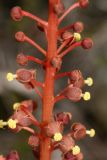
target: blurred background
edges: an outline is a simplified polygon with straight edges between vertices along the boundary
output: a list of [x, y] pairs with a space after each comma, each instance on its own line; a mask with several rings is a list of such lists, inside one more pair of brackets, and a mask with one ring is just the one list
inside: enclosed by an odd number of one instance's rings
[[[96, 137], [92, 139], [87, 136], [84, 140], [77, 142], [80, 146], [84, 154], [84, 160], [107, 160], [107, 0], [90, 0], [90, 6], [86, 9], [77, 9], [68, 15], [66, 19], [63, 21], [62, 26], [78, 21], [82, 21], [85, 25], [85, 29], [83, 33], [82, 32], [82, 37], [90, 37], [94, 40], [94, 45], [92, 49], [87, 51], [80, 48], [75, 49], [73, 52], [64, 58], [62, 67], [61, 72], [74, 70], [75, 69], [80, 69], [82, 72], [85, 78], [89, 76], [93, 77], [94, 81], [93, 87], [85, 87], [83, 91], [90, 91], [92, 95], [91, 101], [87, 102], [82, 100], [78, 103], [73, 103], [68, 100], [64, 100], [56, 104], [54, 112], [66, 111], [72, 113], [73, 117], [71, 124], [66, 127], [66, 132], [68, 131], [70, 126], [74, 122], [80, 122], [86, 125], [87, 128], [95, 128], [96, 132]], [[34, 55], [36, 52], [36, 56], [42, 59], [44, 58], [40, 53], [27, 43], [17, 43], [14, 38], [14, 34], [18, 31], [24, 31], [27, 35], [40, 44], [46, 49], [46, 43], [45, 36], [38, 30], [35, 22], [25, 17], [21, 22], [14, 22], [10, 17], [10, 9], [14, 6], [20, 6], [24, 9], [43, 18], [43, 19], [47, 20], [48, 16], [48, 0], [0, 0], [0, 119], [6, 120], [12, 113], [12, 107], [13, 103], [23, 100], [32, 98], [36, 100], [38, 104], [38, 109], [36, 113], [37, 118], [39, 119], [41, 114], [41, 104], [40, 99], [33, 91], [29, 91], [16, 81], [10, 82], [6, 81], [6, 73], [11, 72], [15, 73], [16, 70], [21, 67], [16, 64], [16, 55], [20, 52], [27, 53], [25, 54]], [[23, 131], [17, 134], [12, 133], [6, 129], [0, 129], [0, 154], [6, 154], [10, 152], [10, 150], [18, 150], [21, 156], [21, 160], [28, 159], [34, 159], [31, 149], [27, 144], [27, 139], [29, 136], [29, 134]], [[30, 62], [27, 68], [32, 68], [37, 69], [37, 79], [42, 81], [44, 76], [44, 71], [40, 66]], [[59, 92], [67, 83], [67, 79], [65, 78], [56, 82], [55, 92]], [[65, 1], [63, 0], [66, 8], [71, 4], [75, 2], [75, 0], [69, 0]], [[52, 160], [60, 159], [60, 154], [58, 150], [53, 156]]]

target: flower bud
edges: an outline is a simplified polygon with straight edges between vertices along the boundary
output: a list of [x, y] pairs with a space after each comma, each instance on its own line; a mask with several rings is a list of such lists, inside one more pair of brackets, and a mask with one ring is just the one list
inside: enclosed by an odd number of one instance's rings
[[28, 61], [27, 55], [26, 57], [23, 53], [19, 53], [21, 54], [18, 54], [16, 60], [19, 65], [23, 66], [27, 65]]
[[89, 38], [84, 39], [81, 43], [81, 44], [84, 49], [88, 49], [92, 48], [93, 44], [93, 41]]
[[31, 135], [28, 140], [28, 144], [33, 147], [38, 147], [40, 143], [39, 140], [38, 136], [34, 135]]
[[69, 152], [67, 151], [73, 150], [71, 149], [75, 146], [75, 142], [71, 136], [67, 135], [65, 136], [63, 136], [63, 138], [60, 143], [59, 145], [59, 149], [64, 153]]
[[86, 8], [89, 4], [89, 0], [79, 0], [80, 7], [82, 8]]
[[19, 69], [16, 71], [17, 79], [18, 81], [22, 83], [26, 83], [31, 81], [31, 79], [34, 79], [36, 74], [35, 70]]
[[62, 2], [58, 2], [60, 3], [54, 5], [54, 10], [55, 12], [58, 16], [62, 14], [65, 10], [64, 4]]
[[16, 21], [21, 21], [23, 17], [21, 7], [15, 6], [17, 7], [13, 7], [11, 10], [11, 13], [10, 13], [13, 20]]
[[15, 34], [15, 39], [20, 42], [24, 42], [25, 38], [25, 34], [22, 32], [20, 31]]
[[56, 114], [54, 118], [55, 118], [55, 121], [57, 121], [65, 125], [65, 124], [69, 124], [68, 123], [71, 119], [72, 117], [71, 113], [67, 112], [61, 112], [57, 114]]
[[72, 136], [75, 140], [79, 140], [85, 137], [86, 135], [86, 130], [85, 126], [80, 123], [74, 123], [71, 128], [71, 134]]
[[76, 22], [75, 24], [74, 22], [73, 29], [74, 31], [80, 33], [83, 31], [84, 27], [83, 23], [81, 22]]

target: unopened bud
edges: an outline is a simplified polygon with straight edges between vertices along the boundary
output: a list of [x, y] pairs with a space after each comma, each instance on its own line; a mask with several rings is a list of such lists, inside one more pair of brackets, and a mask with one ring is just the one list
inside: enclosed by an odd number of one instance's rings
[[74, 31], [80, 33], [83, 31], [84, 27], [83, 23], [81, 22], [76, 22], [75, 24], [74, 22], [73, 29]]
[[92, 48], [93, 44], [93, 43], [92, 39], [88, 38], [84, 39], [81, 43], [81, 44], [84, 49], [88, 49]]
[[16, 40], [20, 42], [23, 42], [25, 39], [25, 34], [22, 32], [20, 31], [16, 33], [15, 36]]
[[11, 13], [10, 13], [13, 20], [16, 21], [21, 21], [23, 17], [22, 13], [21, 10], [22, 12], [21, 7], [15, 6], [17, 7], [13, 7], [11, 10]]
[[89, 4], [89, 0], [79, 0], [80, 7], [82, 8], [86, 8]]

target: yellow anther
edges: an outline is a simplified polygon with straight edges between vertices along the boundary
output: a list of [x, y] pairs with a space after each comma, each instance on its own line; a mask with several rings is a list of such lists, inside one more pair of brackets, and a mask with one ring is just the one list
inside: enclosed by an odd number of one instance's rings
[[17, 120], [9, 119], [7, 123], [9, 128], [14, 129], [16, 128], [16, 125], [18, 121]]
[[95, 135], [95, 130], [93, 129], [89, 129], [91, 130], [87, 130], [86, 133], [87, 134], [91, 137], [94, 137]]
[[20, 103], [14, 103], [13, 105], [13, 109], [16, 110], [20, 108]]
[[75, 155], [76, 155], [80, 153], [80, 147], [76, 145], [76, 147], [75, 145], [72, 149], [72, 154]]
[[2, 120], [0, 120], [0, 128], [2, 128], [7, 125], [7, 122], [5, 122]]
[[61, 141], [62, 139], [62, 134], [60, 133], [55, 133], [53, 138], [55, 142], [56, 141]]
[[8, 81], [12, 81], [15, 80], [13, 79], [17, 77], [17, 76], [11, 73], [7, 73], [7, 76], [6, 77]]
[[81, 39], [81, 35], [78, 33], [74, 33], [74, 37], [76, 41], [80, 41]]
[[90, 77], [89, 77], [84, 81], [85, 83], [85, 84], [89, 85], [87, 86], [92, 86], [93, 84], [93, 79]]
[[80, 96], [83, 97], [84, 100], [87, 101], [91, 99], [91, 97], [90, 92], [86, 92]]

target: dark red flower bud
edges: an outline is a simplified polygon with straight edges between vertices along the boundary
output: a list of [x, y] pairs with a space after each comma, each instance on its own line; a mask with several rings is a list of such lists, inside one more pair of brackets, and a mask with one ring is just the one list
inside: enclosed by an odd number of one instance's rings
[[55, 12], [58, 16], [62, 14], [65, 10], [64, 4], [61, 2], [59, 3], [54, 6], [54, 10]]
[[64, 153], [69, 152], [67, 151], [73, 150], [71, 149], [75, 146], [75, 142], [71, 136], [67, 135], [65, 136], [63, 136], [63, 138], [60, 143], [59, 145], [59, 149]]
[[74, 87], [73, 86], [72, 84], [68, 86], [65, 90], [63, 94], [63, 95], [74, 102], [76, 102], [80, 100], [81, 99], [82, 91], [80, 88]]
[[54, 57], [51, 62], [51, 64], [52, 64], [55, 69], [56, 67], [56, 71], [59, 71], [61, 68], [62, 63], [62, 59], [59, 57]]
[[28, 64], [28, 60], [27, 55], [26, 57], [23, 53], [19, 53], [21, 54], [18, 54], [16, 60], [19, 65], [24, 66]]
[[86, 135], [86, 130], [85, 126], [80, 123], [74, 123], [71, 128], [71, 134], [74, 139], [79, 140], [85, 137]]
[[88, 49], [92, 48], [93, 44], [93, 43], [92, 39], [88, 38], [87, 38], [83, 40], [81, 44], [84, 49]]
[[17, 7], [14, 7], [11, 9], [11, 13], [10, 13], [13, 20], [17, 21], [21, 21], [23, 17], [21, 7], [15, 6]]
[[57, 114], [56, 114], [54, 118], [55, 118], [55, 121], [57, 121], [65, 125], [65, 124], [69, 124], [68, 123], [71, 119], [72, 117], [71, 113], [67, 112], [61, 112]]
[[[23, 105], [25, 109], [26, 108], [28, 111], [33, 112], [37, 107], [37, 103], [35, 101], [31, 100], [24, 100], [26, 101], [22, 101], [20, 104], [22, 107]], [[20, 109], [20, 108], [19, 107], [19, 109]]]
[[36, 74], [35, 70], [31, 69], [33, 70], [22, 69], [20, 69], [16, 71], [16, 73], [17, 77], [16, 77], [18, 81], [20, 81], [22, 83], [27, 83], [31, 81], [31, 80], [35, 78]]
[[22, 32], [20, 31], [16, 33], [15, 36], [16, 40], [20, 42], [23, 42], [25, 39], [25, 34]]
[[37, 147], [41, 144], [40, 143], [38, 136], [34, 135], [31, 135], [28, 140], [28, 144], [33, 147]]
[[74, 22], [73, 29], [74, 31], [80, 33], [84, 30], [84, 26], [82, 22], [76, 22], [75, 24]]
[[17, 151], [12, 151], [7, 155], [6, 160], [20, 160], [19, 155]]
[[86, 8], [89, 4], [89, 0], [79, 0], [80, 7], [82, 8]]
[[80, 70], [76, 70], [72, 71], [70, 75], [68, 80], [68, 84], [72, 84], [74, 87], [81, 88], [84, 86], [84, 79], [82, 74]]
[[52, 137], [56, 134], [54, 133], [62, 133], [63, 129], [63, 125], [59, 122], [53, 121], [54, 122], [50, 122], [45, 128], [45, 129], [47, 136]]

